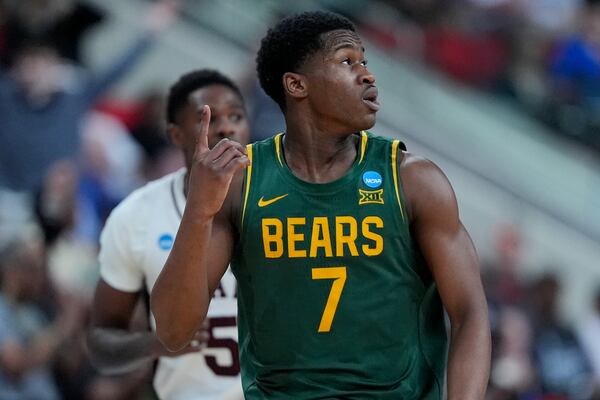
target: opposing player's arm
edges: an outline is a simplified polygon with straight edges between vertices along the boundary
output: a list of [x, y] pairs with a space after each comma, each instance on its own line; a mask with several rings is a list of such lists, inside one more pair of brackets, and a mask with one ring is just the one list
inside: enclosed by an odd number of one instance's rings
[[[169, 352], [160, 344], [155, 333], [148, 331], [130, 331], [130, 326], [138, 304], [143, 297], [144, 285], [144, 272], [140, 265], [144, 250], [140, 247], [140, 239], [145, 236], [146, 217], [147, 209], [139, 206], [145, 200], [132, 198], [127, 199], [112, 212], [106, 223], [101, 234], [99, 260], [101, 278], [97, 285], [92, 303], [90, 327], [87, 332], [87, 343], [92, 363], [102, 372], [112, 374], [129, 372], [146, 365], [146, 363]], [[147, 310], [145, 306], [143, 318], [147, 325]], [[186, 351], [198, 351], [194, 348], [186, 348]]]
[[455, 195], [449, 181], [440, 169], [431, 162], [404, 152], [400, 165], [400, 173], [408, 207], [412, 233], [432, 273], [451, 323], [451, 337], [448, 368], [448, 400], [483, 399], [489, 376], [491, 344], [487, 306], [481, 282], [477, 256], [472, 241], [460, 220]]
[[210, 109], [205, 105], [199, 129], [198, 142], [189, 176], [189, 180], [186, 207], [173, 247], [165, 265], [160, 274], [151, 293], [151, 308], [156, 320], [158, 337], [169, 350], [176, 351], [187, 345], [206, 316], [212, 292], [215, 290], [229, 263], [234, 245], [234, 229], [232, 225], [232, 211], [241, 198], [242, 171], [249, 163], [245, 147], [236, 142], [225, 139], [209, 150], [207, 137], [210, 118]]
[[[176, 354], [168, 352], [160, 342], [153, 331], [130, 331], [129, 327], [136, 307], [142, 296], [140, 291], [134, 292], [126, 292], [114, 288], [101, 278], [97, 285], [92, 306], [91, 325], [87, 333], [87, 344], [92, 364], [100, 371], [107, 374], [119, 374], [134, 371], [161, 356], [172, 356]], [[198, 339], [176, 355], [199, 351], [207, 339], [207, 332], [198, 330]]]
[[158, 340], [152, 332], [129, 332], [128, 328], [136, 305], [140, 297], [140, 292], [126, 292], [118, 290], [112, 287], [101, 278], [97, 285], [92, 306], [91, 325], [86, 338], [91, 361], [94, 366], [104, 373], [122, 373], [129, 372], [142, 366], [148, 361], [155, 357]]

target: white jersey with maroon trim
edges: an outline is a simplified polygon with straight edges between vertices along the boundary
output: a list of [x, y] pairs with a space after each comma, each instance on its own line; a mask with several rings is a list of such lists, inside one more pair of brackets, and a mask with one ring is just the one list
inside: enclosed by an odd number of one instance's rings
[[[185, 168], [148, 184], [132, 193], [111, 213], [101, 234], [100, 273], [103, 280], [115, 289], [126, 292], [136, 292], [142, 290], [150, 292], [167, 258], [180, 223], [185, 201], [183, 189]], [[197, 400], [242, 398], [237, 342], [236, 305], [236, 281], [229, 268], [215, 292], [209, 308], [210, 338], [203, 352], [170, 358], [160, 357], [154, 379], [154, 387], [161, 399], [178, 400]], [[155, 329], [154, 320], [151, 316], [151, 326]]]

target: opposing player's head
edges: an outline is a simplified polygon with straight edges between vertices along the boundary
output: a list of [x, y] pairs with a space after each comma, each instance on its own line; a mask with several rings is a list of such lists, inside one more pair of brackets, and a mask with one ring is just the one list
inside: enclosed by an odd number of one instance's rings
[[363, 44], [352, 23], [347, 19], [334, 13], [317, 11], [298, 14], [284, 19], [271, 29], [263, 39], [257, 57], [257, 72], [262, 87], [267, 94], [275, 100], [286, 115], [301, 109], [302, 114], [326, 124], [330, 130], [355, 131], [372, 127], [375, 122], [375, 114], [378, 108], [375, 77], [367, 70]]
[[200, 111], [203, 105], [208, 105], [211, 109], [211, 118], [208, 135], [209, 144], [211, 148], [223, 138], [227, 138], [245, 144], [249, 141], [250, 130], [243, 98], [239, 89], [232, 80], [215, 70], [203, 69], [190, 72], [182, 76], [170, 89], [167, 100], [167, 113], [168, 131], [173, 143], [183, 151], [185, 157], [186, 165], [190, 166], [194, 152], [200, 117]]

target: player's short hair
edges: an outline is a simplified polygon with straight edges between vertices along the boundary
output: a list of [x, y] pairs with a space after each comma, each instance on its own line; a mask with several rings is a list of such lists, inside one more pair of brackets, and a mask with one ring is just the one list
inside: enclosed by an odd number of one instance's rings
[[243, 102], [243, 97], [239, 88], [232, 80], [219, 72], [211, 69], [201, 69], [192, 71], [183, 75], [170, 87], [166, 105], [167, 123], [174, 123], [177, 115], [188, 103], [189, 95], [196, 90], [212, 85], [223, 85], [233, 90], [240, 98]]
[[322, 48], [324, 44], [321, 35], [324, 33], [336, 30], [348, 30], [356, 32], [356, 28], [352, 22], [343, 16], [334, 13], [321, 11], [305, 12], [287, 17], [270, 29], [262, 40], [256, 59], [258, 77], [263, 90], [279, 105], [281, 109], [285, 111], [285, 97], [282, 80], [282, 76], [287, 72], [294, 72], [301, 67], [308, 57]]

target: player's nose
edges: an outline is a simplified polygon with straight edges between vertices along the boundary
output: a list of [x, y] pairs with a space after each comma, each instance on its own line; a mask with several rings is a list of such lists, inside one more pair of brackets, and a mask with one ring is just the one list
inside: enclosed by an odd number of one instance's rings
[[361, 84], [367, 84], [371, 85], [375, 83], [376, 79], [374, 74], [372, 74], [369, 70], [365, 68], [363, 73], [359, 76], [359, 80]]
[[231, 139], [235, 137], [237, 130], [235, 124], [227, 120], [222, 120], [217, 123], [215, 128], [216, 136], [218, 136], [219, 140], [224, 138]]

